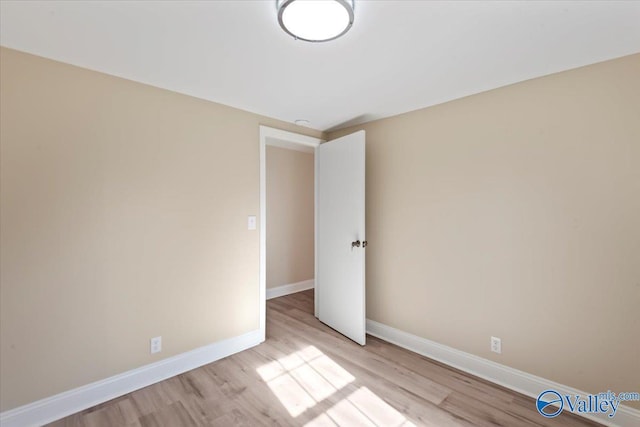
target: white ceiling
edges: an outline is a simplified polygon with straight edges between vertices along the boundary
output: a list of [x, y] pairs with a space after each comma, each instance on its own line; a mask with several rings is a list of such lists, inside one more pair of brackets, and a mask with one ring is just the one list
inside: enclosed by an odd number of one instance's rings
[[314, 44], [292, 40], [277, 25], [275, 0], [195, 1], [0, 1], [0, 41], [1, 45], [292, 122], [297, 119], [309, 119], [313, 128], [327, 130], [414, 110], [520, 81], [613, 58], [640, 52], [640, 1], [578, 1], [492, 2], [374, 1], [356, 0], [355, 21], [351, 31], [336, 41]]

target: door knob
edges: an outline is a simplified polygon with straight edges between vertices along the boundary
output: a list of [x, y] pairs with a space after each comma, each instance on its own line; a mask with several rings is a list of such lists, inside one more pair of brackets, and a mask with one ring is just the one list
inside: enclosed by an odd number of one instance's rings
[[362, 246], [363, 248], [367, 247], [368, 243], [366, 240], [362, 242]]
[[360, 240], [355, 240], [357, 241], [352, 242], [352, 248], [356, 247], [360, 247], [361, 245], [361, 244]]

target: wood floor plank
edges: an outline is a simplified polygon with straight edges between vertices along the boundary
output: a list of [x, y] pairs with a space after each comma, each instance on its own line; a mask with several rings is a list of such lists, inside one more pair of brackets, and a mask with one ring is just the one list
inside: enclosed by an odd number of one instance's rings
[[[392, 406], [394, 410], [405, 416], [409, 420], [416, 425], [433, 426], [468, 426], [472, 425], [454, 415], [441, 409], [429, 400], [423, 398], [420, 394], [416, 394], [396, 382], [394, 378], [390, 380], [387, 375], [380, 375], [376, 370], [361, 364], [360, 359], [347, 352], [335, 352], [331, 348], [320, 345], [324, 354], [356, 378], [358, 387], [364, 387], [372, 391], [382, 401]], [[288, 332], [286, 335], [289, 342], [295, 341], [295, 335]], [[282, 350], [286, 345], [279, 342], [278, 347]], [[295, 344], [291, 349], [300, 348], [299, 344]], [[264, 351], [264, 347], [254, 349], [256, 351]], [[357, 346], [356, 350], [361, 347]]]
[[458, 370], [445, 366], [412, 352], [396, 346], [389, 346], [386, 342], [374, 337], [367, 337], [367, 349], [410, 370], [416, 374], [424, 376], [446, 386], [450, 389], [462, 393], [467, 396], [481, 400], [496, 407], [503, 407], [511, 403], [514, 398], [513, 393], [488, 382]]
[[476, 426], [482, 427], [497, 426], [510, 426], [517, 427], [524, 426], [539, 425], [528, 420], [521, 416], [512, 415], [502, 411], [497, 411], [492, 407], [479, 400], [469, 398], [458, 392], [452, 392], [440, 406], [442, 408], [461, 417]]
[[[187, 426], [196, 426], [200, 425], [190, 414], [182, 403], [183, 402], [175, 402], [162, 408], [155, 412], [143, 416], [139, 419], [141, 427], [164, 427]], [[118, 425], [116, 424], [103, 424], [106, 425]], [[97, 426], [101, 427], [102, 425]]]
[[567, 426], [574, 427], [599, 425], [565, 412], [557, 418], [547, 419], [537, 413], [534, 400], [373, 337], [367, 337], [367, 347], [359, 346], [317, 320], [313, 315], [313, 290], [309, 290], [267, 301], [267, 341], [256, 347], [99, 405], [50, 424], [55, 427], [238, 426], [334, 426], [345, 425], [462, 427], [481, 426]]
[[[411, 371], [395, 363], [389, 363], [388, 359], [383, 358], [352, 342], [347, 342], [341, 337], [329, 336], [325, 338], [327, 342], [326, 347], [322, 346], [322, 350], [338, 355], [357, 363], [365, 369], [386, 379], [392, 379], [400, 387], [430, 402], [438, 404], [444, 400], [452, 390], [423, 376], [416, 375]], [[314, 336], [318, 342], [322, 334], [326, 334], [322, 330], [305, 325], [295, 319], [287, 318], [277, 313], [272, 313], [272, 322], [276, 325], [282, 327], [287, 334], [295, 335], [298, 331], [305, 336]]]

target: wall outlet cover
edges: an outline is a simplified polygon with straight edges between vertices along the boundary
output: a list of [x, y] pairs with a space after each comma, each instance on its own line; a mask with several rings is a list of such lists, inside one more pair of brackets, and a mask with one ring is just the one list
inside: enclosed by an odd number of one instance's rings
[[490, 344], [491, 342], [491, 351], [497, 353], [501, 353], [501, 339], [496, 337], [493, 337], [492, 335], [491, 339]]
[[162, 338], [163, 337], [159, 336], [157, 337], [151, 338], [150, 343], [150, 353], [153, 354], [161, 352], [162, 348]]

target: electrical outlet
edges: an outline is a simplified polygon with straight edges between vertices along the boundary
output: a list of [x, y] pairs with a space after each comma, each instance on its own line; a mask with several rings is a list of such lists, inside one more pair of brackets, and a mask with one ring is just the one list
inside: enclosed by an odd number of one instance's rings
[[159, 336], [157, 337], [151, 338], [150, 343], [150, 353], [152, 354], [161, 352], [162, 348], [162, 338], [163, 337]]
[[493, 337], [492, 335], [491, 339], [490, 344], [491, 342], [491, 351], [497, 353], [501, 353], [501, 339], [496, 337]]

